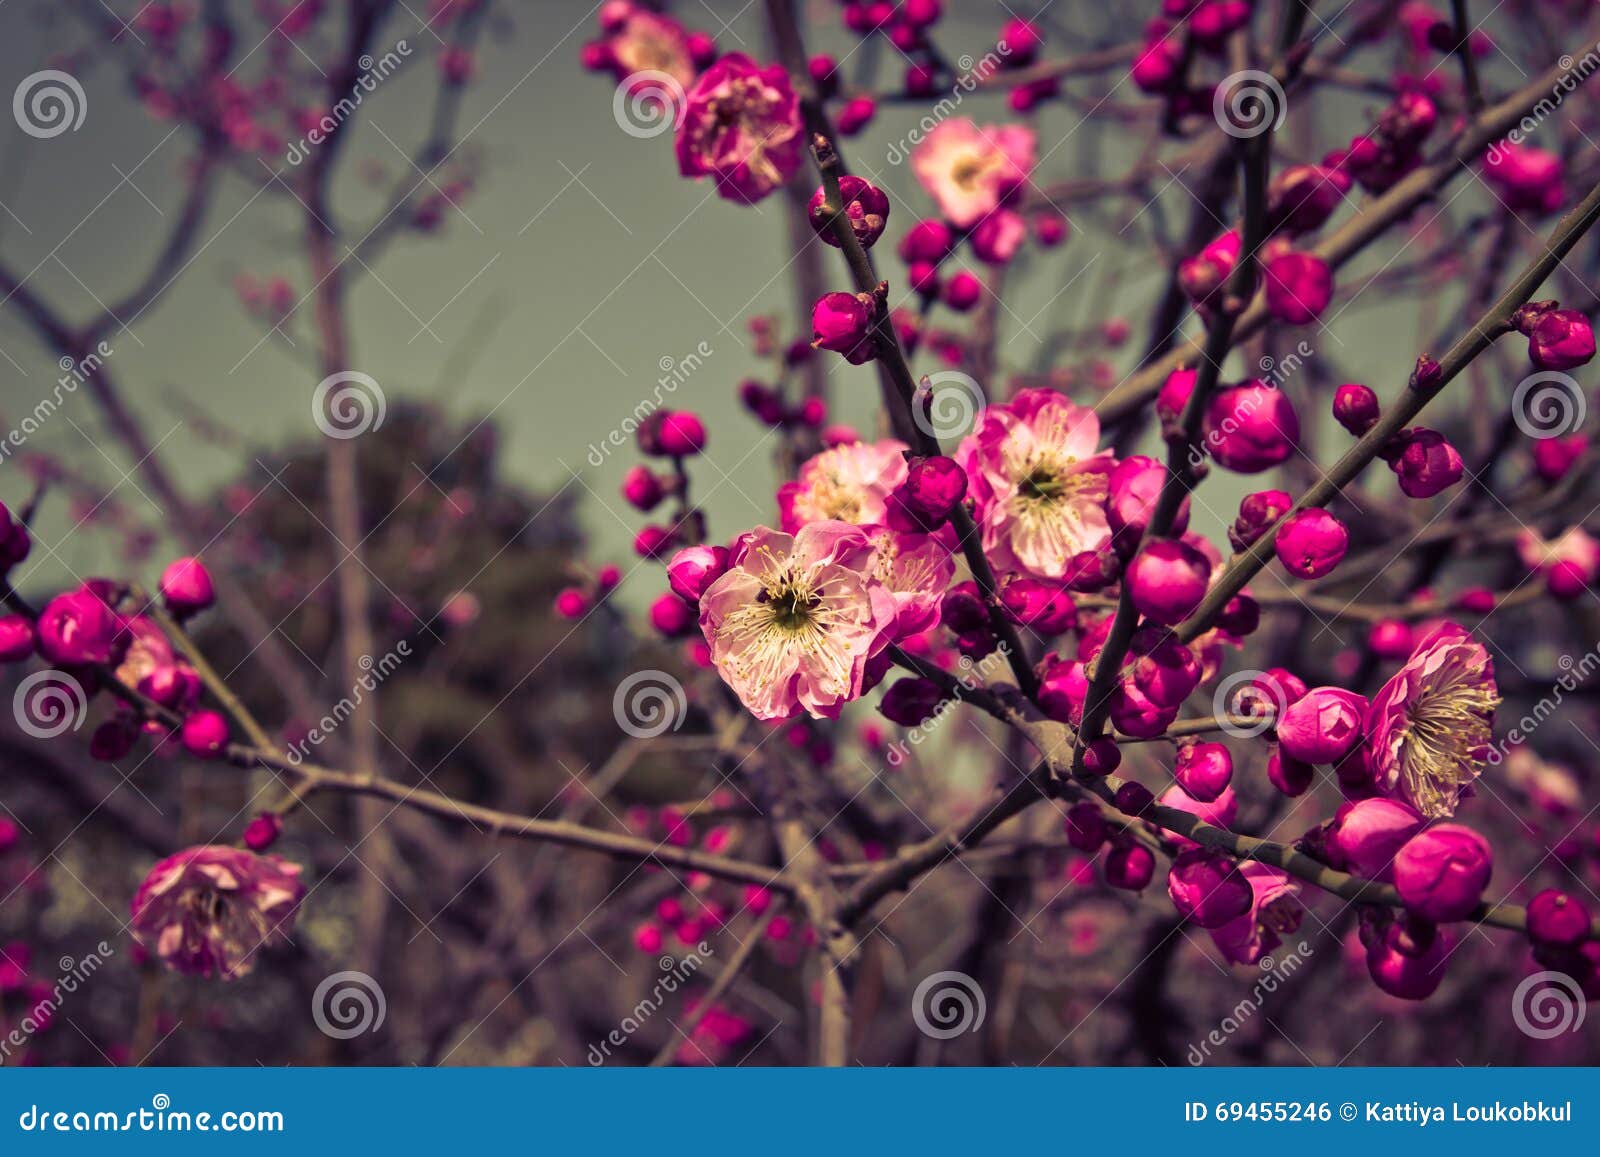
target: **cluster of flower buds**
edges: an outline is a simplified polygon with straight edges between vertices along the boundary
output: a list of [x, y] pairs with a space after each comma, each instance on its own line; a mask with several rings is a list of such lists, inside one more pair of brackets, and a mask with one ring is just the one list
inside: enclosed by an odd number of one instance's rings
[[1592, 326], [1586, 315], [1579, 311], [1559, 308], [1559, 303], [1553, 300], [1528, 303], [1516, 311], [1512, 319], [1512, 327], [1528, 338], [1529, 359], [1536, 368], [1543, 371], [1564, 372], [1585, 365], [1595, 357], [1596, 344]]
[[1323, 158], [1322, 165], [1345, 172], [1366, 191], [1374, 195], [1384, 193], [1421, 164], [1424, 144], [1438, 121], [1438, 110], [1433, 100], [1420, 91], [1409, 89], [1400, 93], [1380, 115], [1372, 131], [1353, 139], [1346, 149], [1333, 151]]
[[558, 591], [554, 601], [554, 610], [559, 617], [571, 621], [581, 620], [620, 583], [622, 577], [620, 569], [613, 565], [606, 565], [599, 568], [592, 580], [567, 586]]
[[1190, 60], [1185, 44], [1191, 44], [1207, 56], [1220, 57], [1231, 34], [1248, 24], [1252, 13], [1251, 0], [1162, 0], [1160, 13], [1145, 24], [1143, 31], [1144, 44], [1129, 73], [1139, 91], [1164, 97], [1167, 103], [1166, 119], [1171, 124], [1188, 114], [1212, 108], [1213, 88], [1191, 84], [1187, 69]]

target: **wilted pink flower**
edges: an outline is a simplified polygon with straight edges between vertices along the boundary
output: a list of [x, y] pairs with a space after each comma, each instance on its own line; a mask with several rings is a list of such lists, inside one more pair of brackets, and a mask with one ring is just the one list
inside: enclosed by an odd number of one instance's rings
[[792, 536], [761, 527], [742, 536], [733, 549], [729, 570], [702, 596], [700, 622], [718, 672], [753, 715], [762, 720], [785, 719], [802, 709], [817, 717], [836, 718], [843, 705], [861, 694], [867, 661], [886, 645], [897, 614], [893, 596], [869, 577], [874, 546], [864, 530], [837, 520], [805, 524]]
[[1274, 541], [1275, 552], [1287, 571], [1300, 578], [1319, 578], [1331, 572], [1343, 558], [1348, 547], [1348, 531], [1336, 517], [1319, 507], [1308, 507], [1288, 516]]
[[682, 175], [689, 177], [714, 176], [719, 194], [726, 199], [756, 203], [787, 182], [803, 164], [804, 130], [797, 97], [781, 64], [761, 68], [743, 54], [732, 53], [717, 61], [699, 77], [687, 92], [675, 145]]
[[998, 569], [1023, 571], [1042, 578], [1063, 578], [1070, 560], [1080, 552], [1097, 550], [1110, 539], [1104, 504], [1107, 491], [1106, 473], [1113, 465], [1108, 451], [1098, 451], [1099, 423], [1092, 410], [1076, 405], [1052, 389], [1022, 389], [1011, 402], [986, 407], [975, 429], [962, 441], [956, 457], [967, 474], [985, 549]]
[[1296, 931], [1305, 913], [1297, 898], [1301, 885], [1281, 870], [1253, 861], [1239, 864], [1239, 870], [1250, 884], [1252, 896], [1249, 912], [1211, 931], [1212, 939], [1224, 957], [1233, 963], [1254, 965], [1266, 954], [1276, 949], [1281, 943], [1281, 934]]
[[1275, 319], [1290, 324], [1305, 324], [1319, 317], [1331, 301], [1334, 286], [1331, 268], [1326, 261], [1309, 253], [1290, 251], [1275, 255], [1264, 263], [1266, 300], [1269, 311]]
[[1191, 848], [1179, 853], [1169, 871], [1168, 882], [1169, 895], [1178, 913], [1201, 928], [1216, 929], [1248, 915], [1253, 905], [1253, 888], [1234, 860], [1222, 853], [1211, 849]]
[[1283, 462], [1294, 453], [1300, 436], [1299, 423], [1292, 405], [1282, 391], [1258, 380], [1220, 391], [1212, 398], [1204, 419], [1205, 447], [1223, 468], [1245, 474], [1258, 473]]
[[1489, 652], [1457, 624], [1446, 623], [1420, 641], [1407, 662], [1374, 696], [1365, 721], [1366, 753], [1375, 788], [1384, 794], [1404, 801], [1429, 820], [1452, 816], [1464, 791], [1480, 773], [1490, 750], [1492, 720], [1499, 698]]
[[1438, 922], [1465, 919], [1476, 909], [1492, 875], [1493, 855], [1488, 841], [1477, 832], [1457, 824], [1441, 824], [1421, 832], [1401, 847], [1394, 860], [1393, 875], [1394, 884], [1408, 910], [1429, 921]]
[[300, 866], [273, 855], [264, 856], [231, 847], [212, 845], [191, 847], [155, 864], [131, 900], [131, 930], [139, 942], [179, 973], [231, 980], [247, 975], [255, 966], [257, 950], [276, 940], [285, 939], [304, 891]]
[[1343, 804], [1329, 827], [1326, 844], [1332, 865], [1366, 879], [1389, 880], [1395, 854], [1426, 824], [1426, 820], [1405, 803], [1378, 797]]
[[[891, 206], [886, 194], [863, 178], [853, 175], [845, 175], [839, 178], [843, 212], [862, 248], [870, 248], [884, 232]], [[827, 188], [819, 187], [811, 197], [808, 208], [808, 217], [813, 229], [824, 242], [837, 248], [840, 244], [835, 236], [830, 216], [825, 210]]]
[[1331, 764], [1344, 757], [1360, 740], [1368, 701], [1357, 693], [1334, 687], [1318, 687], [1309, 690], [1282, 712], [1277, 725], [1277, 735], [1281, 748], [1292, 757], [1311, 764]]
[[889, 496], [907, 479], [906, 444], [890, 439], [876, 442], [854, 442], [820, 452], [801, 465], [796, 480], [780, 486], [777, 496], [782, 529], [792, 534], [808, 523], [833, 520], [862, 525], [882, 525], [887, 521]]
[[967, 118], [952, 118], [937, 125], [911, 152], [911, 165], [916, 178], [937, 204], [945, 219], [958, 228], [969, 229], [994, 210], [1027, 179], [1035, 164], [1036, 140], [1034, 129], [1022, 125], [978, 126]]

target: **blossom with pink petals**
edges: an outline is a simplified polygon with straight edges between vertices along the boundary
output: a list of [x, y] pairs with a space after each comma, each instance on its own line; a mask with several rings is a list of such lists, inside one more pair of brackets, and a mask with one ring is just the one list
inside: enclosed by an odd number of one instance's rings
[[967, 118], [954, 118], [937, 125], [910, 154], [914, 175], [938, 205], [942, 214], [951, 224], [963, 229], [972, 227], [999, 208], [1004, 199], [1026, 180], [1036, 161], [1036, 135], [1032, 128], [1022, 125], [979, 126]]
[[754, 716], [766, 721], [789, 718], [802, 709], [817, 717], [835, 718], [845, 703], [861, 695], [867, 661], [886, 645], [898, 613], [894, 596], [870, 577], [874, 547], [866, 531], [842, 521], [810, 522], [791, 535], [762, 527], [743, 535], [734, 546], [728, 571], [701, 596], [700, 624], [718, 672]]
[[888, 439], [870, 443], [855, 442], [820, 452], [801, 465], [797, 479], [782, 485], [777, 493], [782, 530], [792, 534], [806, 524], [824, 520], [835, 520], [860, 525], [881, 525], [887, 521], [889, 495], [907, 479], [906, 444]]
[[1305, 912], [1297, 899], [1301, 885], [1281, 870], [1251, 860], [1240, 864], [1239, 869], [1251, 886], [1252, 902], [1247, 913], [1211, 931], [1212, 938], [1222, 955], [1232, 963], [1254, 965], [1267, 953], [1276, 949], [1281, 944], [1281, 934], [1297, 930]]
[[953, 555], [935, 536], [883, 529], [872, 533], [874, 552], [869, 575], [893, 597], [896, 610], [891, 636], [896, 641], [938, 625], [942, 600], [953, 576], [955, 567]]
[[1101, 549], [1111, 537], [1106, 513], [1107, 473], [1113, 464], [1109, 451], [1098, 451], [1100, 424], [1093, 410], [1075, 405], [1053, 389], [1023, 389], [1010, 402], [987, 407], [973, 432], [962, 441], [956, 458], [967, 474], [984, 547], [999, 570], [1020, 570], [1042, 578], [1062, 578], [1075, 554]]
[[300, 866], [273, 855], [261, 855], [222, 845], [191, 847], [155, 864], [131, 902], [131, 929], [139, 942], [179, 973], [232, 980], [246, 975], [253, 969], [259, 949], [276, 940], [285, 939], [304, 891]]
[[1366, 755], [1374, 784], [1383, 794], [1403, 800], [1429, 820], [1453, 815], [1465, 790], [1478, 776], [1490, 752], [1491, 724], [1499, 698], [1491, 656], [1462, 626], [1446, 622], [1421, 641], [1402, 668], [1374, 695], [1365, 721]]
[[688, 177], [713, 176], [719, 194], [726, 199], [755, 204], [788, 181], [803, 164], [804, 131], [798, 99], [781, 64], [762, 68], [742, 54], [732, 53], [720, 59], [700, 76], [687, 92], [675, 142], [681, 174]]

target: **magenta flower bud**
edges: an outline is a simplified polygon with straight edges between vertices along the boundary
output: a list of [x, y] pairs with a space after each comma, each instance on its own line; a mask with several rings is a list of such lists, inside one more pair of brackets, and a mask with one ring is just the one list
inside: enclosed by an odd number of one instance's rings
[[1404, 659], [1410, 655], [1414, 644], [1414, 633], [1410, 625], [1402, 620], [1386, 619], [1372, 624], [1367, 634], [1367, 644], [1370, 651], [1380, 659]]
[[986, 215], [970, 232], [969, 241], [974, 256], [986, 264], [993, 266], [1004, 266], [1014, 258], [1027, 236], [1026, 224], [1021, 216], [1012, 210], [1002, 209]]
[[706, 432], [700, 418], [691, 412], [658, 410], [647, 418], [639, 429], [640, 448], [647, 454], [677, 458], [698, 455], [706, 446]]
[[826, 54], [817, 54], [810, 57], [807, 63], [809, 73], [820, 97], [826, 100], [837, 94], [838, 85], [837, 62], [834, 57]]
[[1264, 265], [1267, 309], [1276, 320], [1289, 324], [1306, 324], [1320, 316], [1330, 303], [1334, 287], [1331, 268], [1324, 260], [1308, 253], [1289, 251], [1267, 260]]
[[567, 587], [558, 592], [553, 605], [556, 614], [563, 619], [572, 620], [581, 619], [589, 610], [591, 602], [587, 593], [578, 587]]
[[31, 539], [26, 525], [19, 520], [13, 518], [4, 504], [0, 502], [0, 575], [26, 559], [31, 550]]
[[121, 759], [131, 751], [141, 732], [136, 722], [126, 715], [119, 715], [100, 724], [91, 735], [88, 754], [94, 759], [111, 762]]
[[1427, 920], [1438, 922], [1466, 919], [1478, 907], [1490, 879], [1493, 861], [1492, 849], [1485, 838], [1475, 831], [1456, 824], [1440, 824], [1415, 836], [1396, 853], [1393, 868], [1394, 884], [1408, 910]]
[[852, 98], [843, 105], [835, 119], [836, 126], [841, 134], [847, 137], [853, 136], [865, 129], [876, 116], [876, 102], [872, 96], [864, 94]]
[[39, 650], [46, 659], [54, 664], [70, 666], [109, 663], [113, 657], [118, 629], [117, 617], [104, 600], [90, 590], [81, 588], [50, 600], [40, 614], [37, 625]]
[[1209, 929], [1218, 928], [1249, 913], [1253, 902], [1253, 889], [1231, 858], [1221, 852], [1204, 848], [1190, 848], [1179, 853], [1168, 875], [1169, 895], [1178, 913], [1199, 927]]
[[1329, 827], [1326, 840], [1326, 849], [1332, 866], [1366, 879], [1389, 880], [1396, 853], [1425, 826], [1426, 820], [1403, 802], [1376, 797], [1343, 804]]
[[1118, 580], [1122, 571], [1121, 560], [1112, 551], [1085, 551], [1074, 555], [1068, 560], [1063, 575], [1063, 581], [1068, 588], [1076, 593], [1095, 593], [1104, 589]]
[[657, 525], [647, 525], [639, 531], [634, 540], [634, 551], [641, 558], [660, 560], [675, 546], [677, 539], [674, 533], [667, 528]]
[[1438, 119], [1437, 105], [1427, 96], [1413, 88], [1400, 93], [1379, 117], [1379, 133], [1397, 146], [1414, 150], [1430, 134]]
[[8, 615], [0, 618], [0, 663], [18, 662], [27, 659], [35, 652], [35, 634], [33, 624], [25, 615]]
[[1179, 786], [1192, 798], [1203, 803], [1215, 802], [1229, 786], [1233, 773], [1233, 762], [1229, 749], [1221, 743], [1203, 742], [1179, 747], [1174, 768], [1174, 777]]
[[276, 843], [283, 830], [283, 821], [278, 814], [271, 812], [263, 812], [252, 818], [247, 824], [242, 835], [242, 842], [252, 851], [261, 852], [266, 850]]
[[937, 713], [945, 699], [944, 693], [937, 683], [920, 677], [906, 677], [897, 680], [885, 693], [879, 705], [879, 712], [890, 721], [906, 727], [919, 726]]
[[1148, 739], [1162, 734], [1176, 718], [1178, 708], [1165, 706], [1152, 700], [1130, 679], [1124, 678], [1113, 689], [1109, 699], [1109, 714], [1114, 727], [1124, 734], [1135, 738]]
[[168, 607], [174, 615], [182, 617], [203, 611], [213, 604], [215, 597], [213, 582], [206, 567], [197, 558], [180, 558], [169, 565], [159, 578], [159, 589]]
[[1555, 483], [1564, 478], [1589, 447], [1589, 437], [1580, 432], [1564, 437], [1553, 437], [1534, 441], [1531, 448], [1536, 473], [1545, 483]]
[[687, 637], [694, 632], [697, 626], [696, 608], [675, 593], [667, 592], [658, 597], [649, 607], [649, 615], [653, 628], [663, 636], [670, 639]]
[[1000, 594], [1001, 606], [1010, 620], [1043, 636], [1057, 635], [1074, 628], [1077, 622], [1077, 609], [1069, 591], [1059, 585], [1048, 581], [1024, 577], [1012, 577], [1005, 585]]
[[863, 364], [874, 356], [872, 334], [874, 303], [869, 295], [830, 291], [818, 300], [813, 311], [814, 346], [843, 354], [853, 364]]
[[1365, 385], [1354, 383], [1344, 383], [1336, 390], [1332, 406], [1332, 414], [1341, 426], [1354, 436], [1361, 437], [1379, 420], [1381, 408], [1375, 392]]
[[901, 0], [897, 14], [899, 19], [908, 27], [919, 30], [931, 26], [941, 18], [943, 9], [941, 0]]
[[942, 456], [912, 459], [905, 480], [898, 491], [904, 504], [924, 521], [930, 529], [944, 524], [967, 493], [968, 480], [964, 471], [952, 458]]
[[[1119, 461], [1107, 477], [1108, 494], [1106, 504], [1108, 523], [1120, 542], [1135, 546], [1147, 527], [1166, 476], [1165, 464], [1147, 456], [1135, 455]], [[1180, 536], [1187, 530], [1189, 516], [1189, 498], [1184, 496], [1170, 530], [1171, 535]]]
[[1153, 95], [1163, 93], [1173, 85], [1177, 78], [1179, 67], [1184, 55], [1180, 38], [1159, 35], [1149, 39], [1130, 70], [1130, 77], [1142, 92]]
[[897, 247], [897, 253], [906, 264], [924, 262], [936, 265], [945, 259], [953, 250], [956, 242], [951, 229], [942, 221], [929, 219], [917, 222], [904, 236]]
[[1181, 261], [1178, 267], [1178, 281], [1193, 303], [1202, 303], [1224, 284], [1237, 263], [1242, 243], [1238, 230], [1230, 230], [1212, 241], [1196, 256]]
[[1464, 470], [1464, 464], [1457, 450], [1441, 435], [1435, 431], [1419, 427], [1405, 430], [1398, 434], [1385, 455], [1398, 477], [1400, 489], [1409, 497], [1420, 499], [1431, 498], [1461, 480]]
[[1552, 212], [1560, 207], [1565, 197], [1561, 159], [1555, 153], [1502, 140], [1491, 147], [1484, 157], [1484, 176], [1501, 200], [1513, 211]]
[[1348, 547], [1348, 531], [1337, 518], [1319, 507], [1308, 507], [1288, 516], [1274, 542], [1276, 555], [1289, 572], [1299, 578], [1319, 578], [1331, 572], [1343, 558]]
[[1098, 805], [1084, 801], [1069, 808], [1064, 818], [1064, 831], [1070, 845], [1077, 850], [1092, 854], [1098, 851], [1110, 836], [1111, 828]]
[[667, 564], [668, 583], [672, 591], [687, 604], [697, 605], [705, 592], [728, 569], [729, 553], [725, 547], [718, 545], [690, 546], [678, 551]]
[[1089, 688], [1089, 682], [1084, 671], [1084, 664], [1078, 660], [1065, 661], [1051, 655], [1046, 661], [1041, 672], [1037, 701], [1041, 710], [1054, 721], [1076, 727], [1080, 723]]
[[1140, 891], [1149, 884], [1153, 876], [1155, 865], [1154, 856], [1148, 849], [1128, 838], [1118, 837], [1107, 854], [1104, 867], [1106, 883], [1111, 887], [1131, 891]]
[[1217, 392], [1208, 407], [1205, 423], [1205, 443], [1213, 458], [1226, 469], [1245, 474], [1258, 473], [1282, 463], [1295, 452], [1300, 432], [1298, 420], [1291, 403], [1282, 391], [1260, 382], [1250, 382]]
[[1268, 188], [1268, 213], [1272, 231], [1282, 230], [1291, 234], [1305, 233], [1319, 228], [1338, 209], [1350, 180], [1338, 171], [1322, 165], [1305, 164], [1291, 166], [1277, 175]]
[[1145, 628], [1136, 633], [1132, 641], [1132, 651], [1135, 656], [1131, 666], [1131, 680], [1143, 695], [1159, 707], [1178, 708], [1199, 684], [1202, 674], [1201, 664], [1191, 649], [1160, 628]]
[[1442, 980], [1454, 940], [1442, 930], [1432, 930], [1431, 934], [1420, 934], [1396, 922], [1389, 925], [1368, 947], [1367, 962], [1369, 974], [1379, 989], [1392, 996], [1409, 1000], [1422, 1000], [1432, 995]]
[[1168, 377], [1158, 393], [1155, 405], [1157, 415], [1163, 426], [1175, 425], [1180, 418], [1192, 394], [1198, 374], [1196, 370], [1187, 368], [1173, 371]]
[[[863, 248], [871, 248], [884, 231], [890, 209], [889, 199], [885, 193], [861, 177], [852, 174], [840, 177], [840, 188], [844, 212], [853, 232]], [[829, 245], [839, 248], [839, 242], [834, 235], [829, 214], [825, 211], [826, 187], [819, 187], [809, 200], [808, 217], [815, 232]]]
[[989, 625], [989, 614], [975, 582], [967, 581], [952, 586], [942, 598], [940, 621], [942, 625], [958, 635], [984, 629]]
[[1177, 539], [1160, 539], [1147, 544], [1128, 565], [1125, 578], [1134, 607], [1142, 614], [1163, 625], [1172, 626], [1182, 622], [1198, 607], [1206, 592], [1210, 576], [1210, 562], [1199, 550]]
[[1293, 507], [1293, 499], [1288, 493], [1277, 490], [1264, 490], [1247, 495], [1240, 503], [1239, 514], [1229, 532], [1229, 540], [1235, 551], [1244, 551], [1264, 534]]
[[637, 510], [647, 513], [655, 508], [665, 496], [666, 491], [657, 475], [644, 465], [635, 465], [625, 474], [621, 488], [621, 493], [625, 500]]
[[1216, 617], [1215, 624], [1218, 629], [1236, 639], [1242, 639], [1254, 633], [1260, 627], [1261, 615], [1259, 603], [1249, 595], [1241, 594], [1233, 597]]
[[1494, 593], [1486, 588], [1476, 587], [1461, 591], [1453, 602], [1455, 607], [1466, 612], [1486, 615], [1495, 609], [1496, 601]]
[[1043, 45], [1043, 35], [1037, 25], [1027, 20], [1018, 18], [1007, 21], [1002, 27], [996, 44], [1005, 57], [1007, 67], [1024, 67], [1034, 61]]
[[1588, 939], [1591, 928], [1591, 918], [1588, 910], [1578, 897], [1556, 889], [1547, 889], [1536, 895], [1527, 907], [1527, 931], [1531, 940], [1538, 946], [1561, 948], [1574, 948]]
[[1292, 799], [1305, 793], [1314, 781], [1315, 767], [1290, 756], [1275, 748], [1267, 761], [1266, 772], [1269, 782], [1279, 791]]
[[1082, 766], [1084, 772], [1094, 777], [1105, 777], [1115, 772], [1120, 765], [1122, 758], [1121, 748], [1110, 736], [1103, 736], [1085, 745]]
[[964, 313], [975, 307], [981, 299], [984, 287], [981, 279], [969, 271], [962, 270], [950, 277], [943, 286], [942, 297], [944, 304], [953, 310]]
[[1119, 787], [1114, 796], [1114, 805], [1127, 816], [1142, 816], [1155, 804], [1154, 794], [1140, 783], [1130, 780]]
[[180, 736], [182, 745], [190, 754], [203, 759], [215, 758], [227, 745], [229, 737], [228, 724], [220, 713], [210, 710], [201, 710], [191, 714], [183, 723]]
[[1295, 759], [1312, 764], [1331, 764], [1342, 758], [1360, 741], [1368, 700], [1358, 693], [1334, 687], [1318, 687], [1310, 690], [1283, 710], [1277, 724], [1277, 736], [1282, 750]]
[[1584, 365], [1595, 356], [1596, 344], [1592, 328], [1586, 316], [1577, 310], [1554, 309], [1541, 315], [1528, 331], [1530, 360], [1539, 370], [1564, 371]]
[[1190, 30], [1196, 42], [1208, 50], [1215, 50], [1221, 47], [1228, 36], [1248, 23], [1253, 8], [1247, 0], [1204, 0], [1193, 11], [1190, 21]]

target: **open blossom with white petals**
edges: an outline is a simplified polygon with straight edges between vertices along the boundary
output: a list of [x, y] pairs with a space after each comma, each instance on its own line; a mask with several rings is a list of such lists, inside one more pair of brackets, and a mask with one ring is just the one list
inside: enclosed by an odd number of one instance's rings
[[1446, 622], [1418, 644], [1406, 664], [1373, 696], [1366, 718], [1367, 759], [1374, 784], [1381, 792], [1405, 802], [1430, 820], [1453, 815], [1463, 794], [1480, 773], [1490, 753], [1492, 722], [1499, 698], [1492, 660], [1486, 649], [1457, 624]]
[[1025, 181], [1035, 164], [1036, 136], [1033, 129], [1024, 125], [979, 126], [964, 117], [944, 121], [934, 128], [912, 152], [911, 163], [914, 174], [950, 223], [965, 230], [996, 211], [1002, 201]]
[[156, 863], [132, 899], [130, 926], [137, 940], [180, 973], [231, 980], [245, 976], [253, 969], [261, 948], [286, 937], [305, 889], [300, 879], [300, 866], [274, 855], [260, 855], [229, 846], [194, 846]]
[[975, 429], [962, 442], [956, 458], [967, 474], [986, 551], [999, 570], [1018, 570], [1043, 578], [1061, 578], [1074, 554], [1103, 548], [1111, 536], [1104, 503], [1108, 492], [1107, 474], [1114, 463], [1109, 451], [1098, 450], [1100, 427], [1094, 412], [1047, 388], [1022, 389], [1011, 402], [987, 407]]
[[865, 529], [838, 521], [820, 521], [803, 526], [794, 536], [762, 527], [743, 535], [734, 546], [729, 568], [702, 596], [700, 622], [715, 668], [755, 718], [767, 721], [789, 718], [802, 709], [816, 717], [836, 718], [844, 704], [861, 695], [867, 661], [888, 645], [898, 612], [894, 595], [872, 578], [874, 546]]
[[891, 438], [875, 442], [855, 442], [819, 452], [800, 467], [797, 480], [783, 484], [777, 492], [782, 529], [792, 534], [808, 523], [831, 519], [860, 525], [885, 524], [889, 494], [907, 478], [906, 444]]

